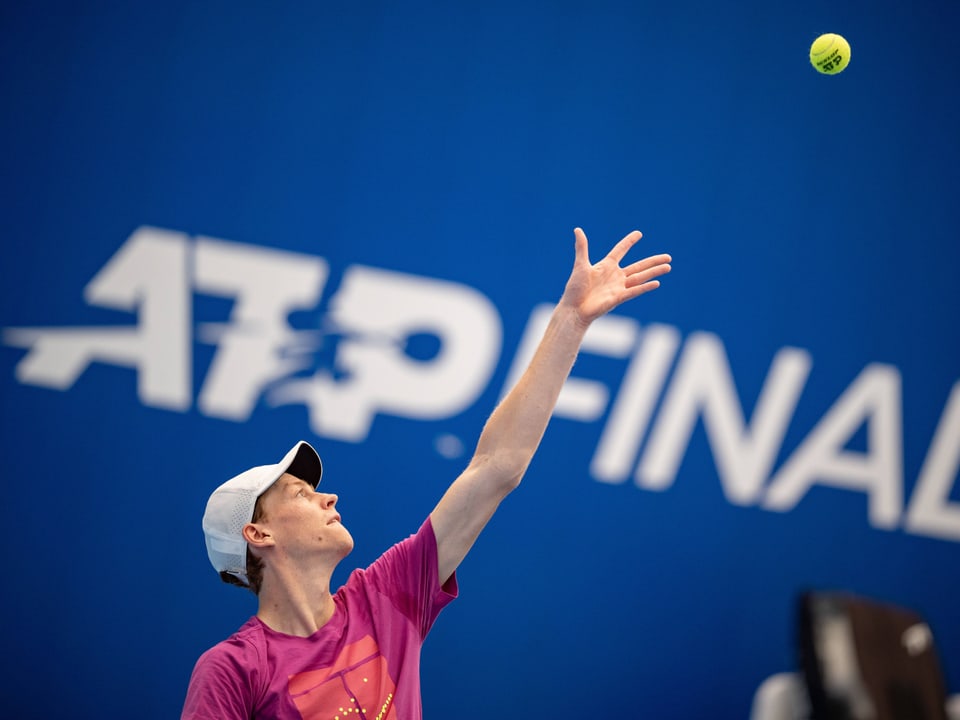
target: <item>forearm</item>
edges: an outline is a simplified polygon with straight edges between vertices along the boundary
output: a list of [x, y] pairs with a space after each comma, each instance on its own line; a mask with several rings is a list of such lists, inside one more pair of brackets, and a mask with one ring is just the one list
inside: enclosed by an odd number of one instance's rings
[[504, 483], [514, 486], [518, 483], [534, 455], [546, 429], [563, 385], [570, 373], [588, 325], [581, 320], [575, 309], [561, 302], [554, 310], [542, 339], [527, 369], [490, 416], [479, 439], [474, 460], [496, 473]]

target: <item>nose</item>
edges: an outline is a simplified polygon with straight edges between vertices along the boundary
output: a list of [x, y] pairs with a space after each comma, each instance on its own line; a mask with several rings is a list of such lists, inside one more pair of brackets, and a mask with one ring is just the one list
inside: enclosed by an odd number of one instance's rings
[[338, 500], [338, 496], [336, 494], [328, 493], [318, 493], [321, 497], [321, 505], [326, 509], [330, 509], [334, 508]]

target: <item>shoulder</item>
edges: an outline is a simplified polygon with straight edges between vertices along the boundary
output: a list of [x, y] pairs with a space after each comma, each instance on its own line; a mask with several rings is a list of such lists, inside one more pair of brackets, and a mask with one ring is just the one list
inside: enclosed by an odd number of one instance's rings
[[234, 634], [210, 648], [200, 656], [192, 672], [182, 717], [187, 718], [216, 717], [222, 718], [249, 717], [249, 711], [253, 706], [253, 691], [259, 684], [258, 679], [262, 674], [264, 654], [262, 629], [252, 618]]
[[417, 532], [390, 547], [367, 568], [355, 571], [348, 582], [348, 587], [351, 583], [364, 584], [371, 583], [377, 585], [385, 582], [392, 586], [407, 584], [414, 576], [422, 574], [422, 570], [427, 570], [436, 563], [437, 544], [429, 516], [419, 528]]
[[437, 546], [431, 519], [428, 517], [416, 532], [391, 547], [365, 569], [354, 571], [343, 588], [342, 598], [346, 605], [359, 613], [370, 607], [371, 614], [376, 614], [372, 608], [391, 608], [423, 628], [427, 627], [438, 611], [458, 594], [455, 576], [442, 586], [439, 582]]
[[227, 682], [233, 679], [241, 682], [259, 670], [264, 656], [265, 641], [262, 628], [252, 617], [247, 623], [231, 636], [215, 645], [202, 654], [196, 664], [191, 682]]

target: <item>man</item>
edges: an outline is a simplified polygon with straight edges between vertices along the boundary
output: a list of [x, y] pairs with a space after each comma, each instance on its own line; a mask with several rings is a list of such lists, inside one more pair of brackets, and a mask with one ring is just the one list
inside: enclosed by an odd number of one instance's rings
[[259, 597], [258, 613], [233, 635], [206, 652], [196, 663], [181, 717], [192, 720], [229, 720], [237, 718], [410, 720], [421, 717], [419, 662], [421, 644], [441, 609], [457, 595], [455, 571], [505, 496], [518, 486], [538, 446], [586, 332], [592, 321], [624, 302], [659, 287], [657, 278], [670, 271], [670, 255], [655, 255], [621, 268], [621, 260], [642, 235], [634, 230], [596, 264], [590, 264], [585, 234], [575, 229], [575, 264], [540, 344], [524, 374], [489, 417], [469, 465], [451, 485], [417, 533], [391, 548], [367, 569], [355, 571], [341, 589], [331, 594], [329, 581], [336, 566], [351, 550], [354, 542], [336, 512], [337, 495], [315, 491], [323, 469], [318, 455], [306, 442], [297, 443], [279, 464], [250, 469], [219, 487], [210, 498], [203, 522], [210, 560], [226, 581], [250, 587]]

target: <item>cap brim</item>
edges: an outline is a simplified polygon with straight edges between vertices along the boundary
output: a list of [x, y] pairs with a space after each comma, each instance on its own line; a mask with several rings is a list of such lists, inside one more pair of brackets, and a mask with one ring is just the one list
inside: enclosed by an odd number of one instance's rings
[[316, 450], [308, 443], [300, 440], [287, 454], [278, 465], [279, 472], [276, 479], [286, 473], [310, 483], [315, 489], [319, 484], [323, 471], [322, 462]]

